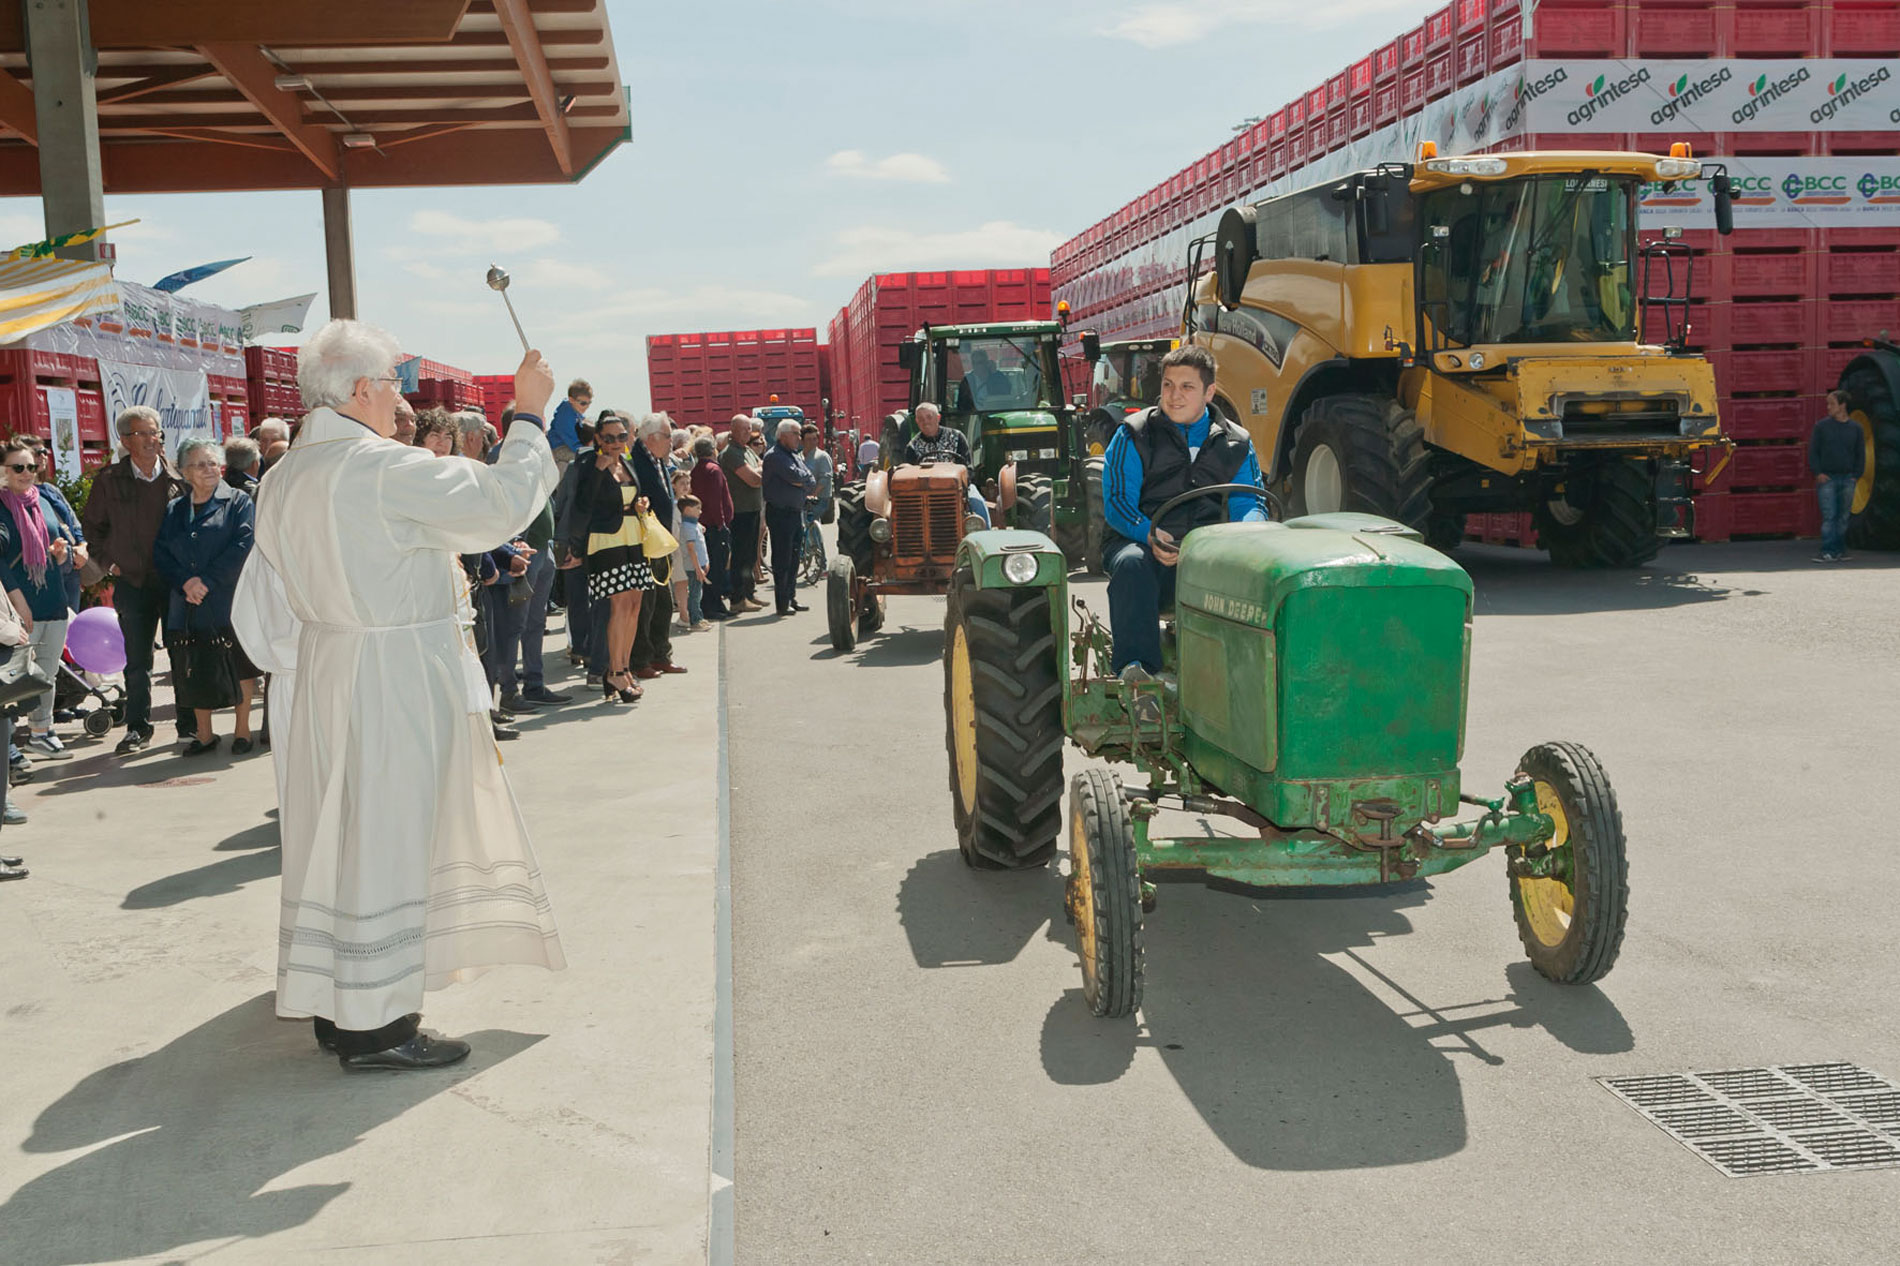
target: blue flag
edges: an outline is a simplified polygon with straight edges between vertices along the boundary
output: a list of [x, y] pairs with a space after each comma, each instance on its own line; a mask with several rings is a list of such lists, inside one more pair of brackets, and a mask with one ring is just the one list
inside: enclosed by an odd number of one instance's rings
[[168, 293], [175, 292], [186, 286], [214, 275], [237, 264], [247, 261], [250, 257], [232, 259], [204, 264], [176, 272], [155, 283], [153, 289]]

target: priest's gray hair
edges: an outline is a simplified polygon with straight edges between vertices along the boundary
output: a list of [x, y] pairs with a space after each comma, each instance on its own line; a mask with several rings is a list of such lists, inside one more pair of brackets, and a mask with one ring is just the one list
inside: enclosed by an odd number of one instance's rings
[[654, 435], [667, 434], [670, 443], [672, 427], [670, 418], [664, 413], [648, 413], [640, 418], [637, 429], [637, 438], [644, 440]]
[[352, 399], [358, 381], [389, 376], [402, 354], [401, 345], [392, 334], [374, 325], [349, 319], [333, 319], [301, 347], [298, 354], [298, 383], [306, 408], [336, 407]]
[[190, 465], [195, 455], [202, 451], [209, 450], [216, 458], [219, 464], [223, 465], [226, 460], [224, 445], [216, 440], [200, 436], [185, 439], [181, 442], [177, 454], [177, 467], [182, 469]]
[[788, 433], [796, 435], [802, 435], [803, 425], [799, 420], [787, 418], [779, 422], [775, 432], [775, 437], [782, 440]]

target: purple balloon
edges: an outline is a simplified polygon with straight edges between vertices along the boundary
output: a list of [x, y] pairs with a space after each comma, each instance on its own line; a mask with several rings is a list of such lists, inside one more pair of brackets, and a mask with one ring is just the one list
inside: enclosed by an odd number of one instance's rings
[[124, 640], [116, 612], [110, 607], [99, 606], [80, 611], [70, 619], [66, 634], [66, 648], [75, 663], [86, 671], [102, 674], [113, 674], [123, 670], [127, 662]]

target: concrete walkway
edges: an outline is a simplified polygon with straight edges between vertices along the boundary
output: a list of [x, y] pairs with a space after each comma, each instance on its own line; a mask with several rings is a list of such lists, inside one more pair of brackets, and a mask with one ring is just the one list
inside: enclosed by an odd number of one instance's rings
[[279, 1022], [272, 1013], [279, 858], [269, 754], [186, 761], [164, 748], [121, 762], [105, 741], [80, 740], [75, 761], [38, 764], [34, 783], [14, 790], [32, 822], [5, 830], [0, 851], [26, 854], [32, 878], [0, 887], [0, 939], [6, 964], [0, 1006], [0, 1262], [13, 1266], [106, 1262], [670, 1263], [706, 1260], [715, 952], [719, 633], [679, 638], [675, 655], [691, 673], [650, 683], [639, 706], [601, 705], [573, 679], [574, 703], [522, 720], [523, 737], [502, 750], [536, 842], [570, 965], [564, 973], [508, 968], [428, 997], [425, 1024], [474, 1043], [469, 1062], [441, 1073], [346, 1074], [314, 1045], [307, 1022]]

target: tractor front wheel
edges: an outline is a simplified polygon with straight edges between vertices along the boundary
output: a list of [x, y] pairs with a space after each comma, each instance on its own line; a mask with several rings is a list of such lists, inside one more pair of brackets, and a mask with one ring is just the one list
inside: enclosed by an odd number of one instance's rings
[[1090, 769], [1076, 775], [1071, 785], [1069, 825], [1070, 874], [1067, 879], [1066, 906], [1076, 933], [1085, 1000], [1096, 1017], [1129, 1016], [1140, 1004], [1143, 981], [1143, 902], [1134, 833], [1118, 779], [1106, 770]]
[[869, 576], [873, 567], [875, 544], [868, 531], [875, 516], [864, 506], [865, 486], [862, 481], [849, 484], [839, 490], [837, 519], [839, 553], [851, 559], [858, 574]]
[[1552, 878], [1510, 877], [1511, 903], [1519, 935], [1531, 964], [1541, 975], [1560, 984], [1588, 984], [1605, 976], [1614, 964], [1623, 938], [1628, 902], [1626, 842], [1616, 797], [1600, 764], [1589, 750], [1574, 743], [1549, 742], [1530, 749], [1519, 762], [1519, 773], [1533, 779], [1539, 811], [1551, 817], [1557, 827], [1549, 847], [1557, 862]]
[[949, 590], [945, 632], [945, 707], [951, 795], [960, 851], [966, 864], [979, 869], [1017, 869], [1043, 865], [1053, 853], [1061, 828], [1062, 762], [1063, 740], [1058, 652], [1051, 623], [1048, 591], [1041, 588], [978, 589], [968, 567], [958, 570]]
[[1607, 569], [1636, 567], [1656, 557], [1663, 543], [1656, 533], [1655, 477], [1647, 460], [1614, 459], [1570, 474], [1562, 492], [1556, 492], [1536, 509], [1533, 517], [1540, 545], [1548, 551], [1552, 562], [1565, 567]]
[[850, 555], [842, 553], [831, 561], [827, 573], [827, 622], [832, 647], [841, 654], [847, 654], [854, 650], [858, 639], [858, 624], [854, 598], [855, 580], [855, 568]]
[[1296, 436], [1291, 478], [1294, 514], [1318, 514], [1344, 510], [1371, 513], [1423, 530], [1430, 518], [1431, 463], [1422, 428], [1413, 412], [1392, 399], [1371, 395], [1344, 394], [1319, 398], [1306, 410]]

